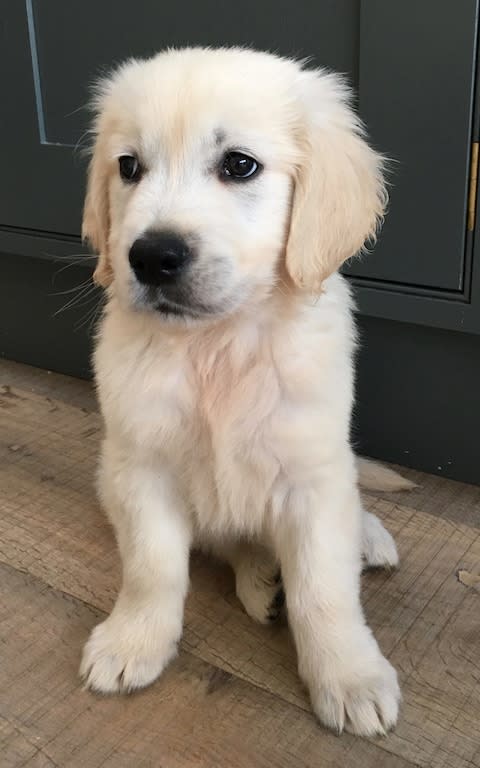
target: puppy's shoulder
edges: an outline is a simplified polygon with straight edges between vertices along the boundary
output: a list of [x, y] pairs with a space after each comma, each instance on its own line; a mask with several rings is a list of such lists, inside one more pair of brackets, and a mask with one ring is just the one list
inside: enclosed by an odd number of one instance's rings
[[333, 273], [323, 284], [321, 294], [317, 297], [306, 297], [303, 304], [303, 310], [300, 317], [303, 334], [307, 337], [312, 336], [317, 337], [317, 342], [321, 338], [328, 340], [338, 347], [348, 346], [355, 341], [355, 330], [353, 313], [355, 306], [350, 286], [347, 280], [338, 273]]

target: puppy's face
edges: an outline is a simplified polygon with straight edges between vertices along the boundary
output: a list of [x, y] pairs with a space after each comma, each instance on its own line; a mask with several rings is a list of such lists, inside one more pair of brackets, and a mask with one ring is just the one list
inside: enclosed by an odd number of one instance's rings
[[[197, 115], [187, 129], [173, 128], [174, 136], [168, 130], [159, 131], [152, 142], [126, 142], [119, 148], [118, 171], [111, 186], [112, 216], [111, 245], [112, 259], [119, 295], [135, 307], [155, 310], [165, 315], [200, 317], [233, 311], [241, 304], [260, 296], [271, 288], [274, 278], [274, 269], [283, 245], [290, 192], [290, 177], [270, 150], [262, 132], [256, 133], [243, 121], [234, 126], [219, 109], [208, 109], [204, 121]], [[184, 124], [188, 105], [184, 105], [176, 119]]]
[[275, 266], [284, 243], [291, 187], [288, 161], [282, 148], [282, 136], [274, 137], [271, 123], [256, 126], [255, 110], [238, 108], [239, 104], [247, 102], [248, 92], [240, 92], [231, 81], [209, 82], [213, 72], [205, 81], [194, 72], [147, 76], [147, 89], [133, 88], [129, 123], [120, 116], [117, 131], [110, 134], [106, 149], [110, 172], [109, 192], [111, 224], [109, 245], [117, 292], [122, 301], [140, 309], [151, 309], [167, 315], [194, 317], [228, 312], [269, 289], [274, 279]]
[[209, 318], [234, 312], [243, 305], [255, 306], [273, 291], [283, 270], [298, 288], [317, 291], [325, 277], [361, 247], [366, 237], [373, 234], [384, 203], [378, 159], [361, 138], [359, 127], [347, 104], [344, 86], [335, 76], [301, 71], [297, 63], [250, 51], [194, 49], [164, 53], [146, 62], [130, 62], [100, 86], [96, 145], [91, 165], [83, 231], [101, 254], [96, 279], [113, 290], [122, 305], [142, 311], [154, 311], [164, 318]]

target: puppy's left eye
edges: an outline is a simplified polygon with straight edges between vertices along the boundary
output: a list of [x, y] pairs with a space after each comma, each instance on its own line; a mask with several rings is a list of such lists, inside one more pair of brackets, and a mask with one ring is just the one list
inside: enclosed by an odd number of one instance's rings
[[131, 155], [123, 155], [119, 157], [119, 167], [120, 175], [123, 180], [131, 183], [135, 183], [140, 179], [141, 173], [141, 168], [137, 158]]
[[244, 180], [252, 177], [258, 173], [261, 169], [261, 165], [253, 158], [240, 152], [229, 152], [224, 156], [220, 170], [220, 176], [224, 179], [229, 179]]

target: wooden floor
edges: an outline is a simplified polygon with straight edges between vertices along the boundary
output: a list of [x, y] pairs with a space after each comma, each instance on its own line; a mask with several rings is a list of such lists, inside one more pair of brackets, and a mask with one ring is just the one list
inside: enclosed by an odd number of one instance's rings
[[119, 561], [111, 532], [94, 497], [93, 478], [101, 426], [90, 384], [9, 363], [0, 363], [0, 767], [74, 767], [249, 768], [272, 767], [405, 768], [412, 765], [455, 768], [480, 767], [480, 489], [408, 471], [422, 486], [409, 494], [382, 498], [366, 497], [367, 507], [379, 514], [398, 541], [402, 567], [395, 573], [374, 572], [364, 575], [363, 603], [381, 646], [398, 670], [405, 697], [397, 730], [385, 739], [366, 741], [346, 735], [339, 738], [324, 730], [310, 714], [307, 698], [297, 678], [294, 650], [287, 627], [258, 627], [244, 614], [236, 598], [231, 572], [195, 555], [180, 656], [157, 683], [144, 692], [124, 698], [101, 698], [82, 690], [77, 673], [81, 650], [91, 628], [111, 610], [119, 583]]

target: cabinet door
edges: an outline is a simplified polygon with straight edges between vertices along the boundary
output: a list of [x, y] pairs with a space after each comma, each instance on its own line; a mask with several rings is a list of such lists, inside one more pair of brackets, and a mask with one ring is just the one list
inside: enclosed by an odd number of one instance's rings
[[390, 206], [377, 246], [366, 258], [354, 260], [345, 270], [359, 287], [360, 307], [362, 312], [380, 317], [478, 333], [480, 328], [478, 265], [473, 263], [473, 233], [466, 226], [472, 144], [478, 141], [478, 128], [475, 111], [478, 0], [446, 1], [431, 0], [396, 2], [392, 0], [362, 0], [359, 33], [359, 108], [375, 145], [389, 158]]
[[465, 280], [465, 255], [466, 215], [474, 88], [474, 70], [476, 47], [476, 0], [464, 0], [460, 3], [425, 0], [421, 2], [390, 2], [383, 0], [371, 0], [362, 4], [360, 30], [359, 89], [361, 112], [374, 142], [390, 160], [390, 209], [377, 247], [369, 258], [353, 264], [348, 273], [395, 284], [461, 291]]

